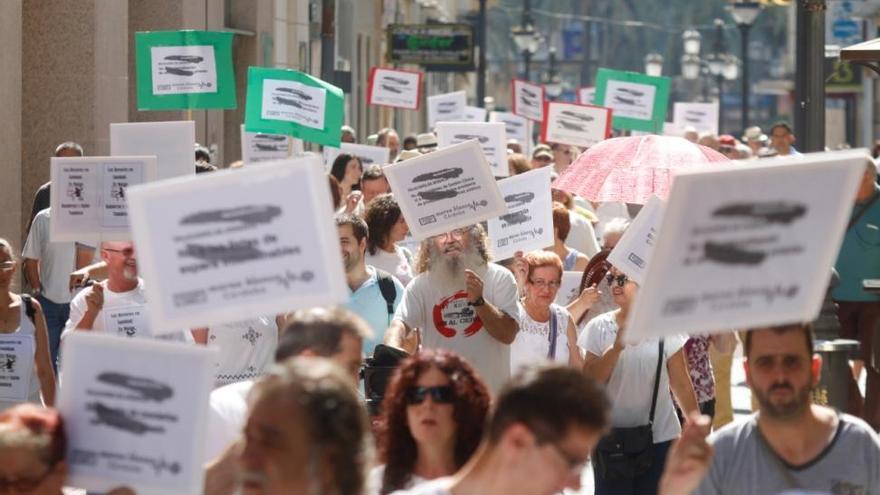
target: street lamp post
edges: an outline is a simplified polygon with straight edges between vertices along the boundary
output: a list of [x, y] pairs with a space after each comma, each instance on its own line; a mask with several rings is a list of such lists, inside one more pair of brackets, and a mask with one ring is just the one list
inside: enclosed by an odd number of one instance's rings
[[655, 53], [649, 53], [645, 58], [645, 74], [649, 76], [658, 77], [662, 75], [663, 69], [663, 59], [662, 55]]
[[520, 26], [514, 27], [511, 32], [514, 41], [517, 48], [523, 56], [524, 66], [524, 80], [530, 80], [530, 65], [532, 55], [537, 51], [541, 38], [540, 34], [536, 32], [531, 13], [530, 0], [524, 0], [523, 12]]
[[[739, 61], [733, 56], [727, 53], [724, 41], [724, 22], [717, 18], [714, 23], [715, 29], [715, 36], [711, 52], [702, 60], [699, 55], [701, 38], [698, 32], [691, 30], [685, 32], [683, 36], [684, 52], [682, 59], [682, 77], [691, 81], [699, 78], [702, 73], [714, 78], [717, 86], [718, 94], [719, 115], [718, 127], [720, 133], [723, 113], [722, 109], [724, 84], [725, 80], [735, 80], [739, 74]], [[704, 85], [704, 99], [708, 100], [705, 90]]]
[[726, 8], [736, 23], [740, 33], [742, 66], [741, 107], [741, 129], [744, 130], [750, 125], [749, 116], [749, 96], [750, 96], [748, 36], [751, 28], [763, 8], [759, 2], [747, 0], [735, 0]]
[[558, 72], [557, 66], [556, 49], [554, 46], [549, 49], [548, 62], [549, 60], [548, 70], [544, 84], [546, 93], [550, 100], [554, 100], [560, 96], [563, 90], [561, 79]]

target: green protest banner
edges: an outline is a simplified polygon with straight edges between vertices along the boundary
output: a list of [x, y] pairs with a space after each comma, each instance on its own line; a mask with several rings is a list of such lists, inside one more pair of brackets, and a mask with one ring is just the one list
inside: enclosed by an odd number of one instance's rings
[[257, 132], [289, 135], [306, 141], [339, 148], [344, 114], [344, 94], [341, 89], [307, 74], [293, 70], [256, 67], [249, 67], [248, 74], [247, 99], [245, 117], [245, 128], [247, 132]]
[[172, 31], [140, 32], [135, 34], [137, 89], [138, 110], [203, 109], [236, 109], [236, 93], [232, 62], [232, 32], [185, 31]]
[[596, 80], [595, 104], [611, 108], [613, 119], [612, 124], [614, 128], [660, 133], [662, 132], [667, 110], [670, 86], [670, 79], [666, 77], [653, 77], [638, 73], [600, 68]]

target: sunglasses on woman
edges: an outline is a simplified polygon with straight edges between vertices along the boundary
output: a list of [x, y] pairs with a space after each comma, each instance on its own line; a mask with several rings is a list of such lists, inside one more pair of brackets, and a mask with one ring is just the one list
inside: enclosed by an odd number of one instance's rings
[[628, 281], [628, 277], [625, 275], [619, 275], [615, 277], [614, 275], [608, 275], [606, 278], [607, 284], [612, 287], [615, 281], [619, 287], [623, 287], [626, 283]]
[[407, 401], [409, 405], [417, 405], [423, 403], [430, 394], [434, 403], [443, 404], [452, 404], [455, 398], [452, 386], [435, 386], [433, 387], [411, 387], [407, 393]]

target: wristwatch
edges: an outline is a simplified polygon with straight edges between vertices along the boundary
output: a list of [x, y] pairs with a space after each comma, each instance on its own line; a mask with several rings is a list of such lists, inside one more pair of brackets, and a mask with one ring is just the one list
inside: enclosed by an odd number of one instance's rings
[[483, 305], [485, 304], [485, 300], [481, 295], [477, 300], [473, 301], [469, 301], [469, 305], [474, 307], [478, 307]]
[[31, 295], [35, 297], [37, 297], [41, 295], [42, 293], [42, 289], [40, 288], [33, 288], [31, 291]]

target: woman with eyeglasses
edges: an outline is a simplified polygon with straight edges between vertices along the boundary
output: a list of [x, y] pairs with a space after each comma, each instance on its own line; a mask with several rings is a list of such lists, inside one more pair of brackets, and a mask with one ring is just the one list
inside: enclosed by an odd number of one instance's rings
[[599, 445], [593, 458], [596, 483], [595, 495], [655, 494], [670, 444], [680, 435], [681, 429], [670, 392], [671, 390], [686, 416], [699, 411], [693, 385], [690, 379], [684, 354], [685, 337], [681, 336], [645, 339], [637, 344], [628, 344], [624, 341], [627, 319], [639, 287], [613, 266], [608, 275], [612, 297], [619, 309], [595, 317], [586, 326], [586, 355], [583, 369], [587, 375], [605, 384], [612, 406], [612, 431]]
[[22, 402], [40, 403], [41, 394], [43, 403], [50, 406], [54, 404], [56, 383], [50, 355], [48, 331], [42, 310], [38, 301], [28, 296], [13, 293], [11, 287], [17, 264], [11, 244], [0, 237], [0, 339], [13, 335], [23, 338], [8, 342], [7, 346], [15, 348], [15, 352], [6, 353], [0, 361], [0, 365], [9, 379], [16, 378], [16, 382], [6, 381], [10, 385], [17, 383], [29, 384], [25, 386], [9, 386], [0, 399], [0, 411]]
[[522, 282], [523, 296], [518, 304], [520, 329], [511, 345], [510, 354], [511, 374], [516, 373], [522, 366], [549, 361], [569, 365], [580, 369], [583, 363], [582, 356], [576, 344], [577, 340], [576, 328], [573, 319], [565, 307], [555, 304], [555, 300], [560, 287], [563, 271], [563, 263], [555, 253], [546, 251], [533, 251], [522, 257], [527, 267]]
[[474, 453], [481, 439], [490, 401], [488, 389], [468, 362], [454, 353], [442, 350], [426, 350], [407, 358], [393, 373], [384, 398], [378, 428], [378, 442], [381, 465], [373, 469], [367, 483], [369, 495], [388, 494], [398, 490], [407, 489], [426, 481], [454, 474]]

